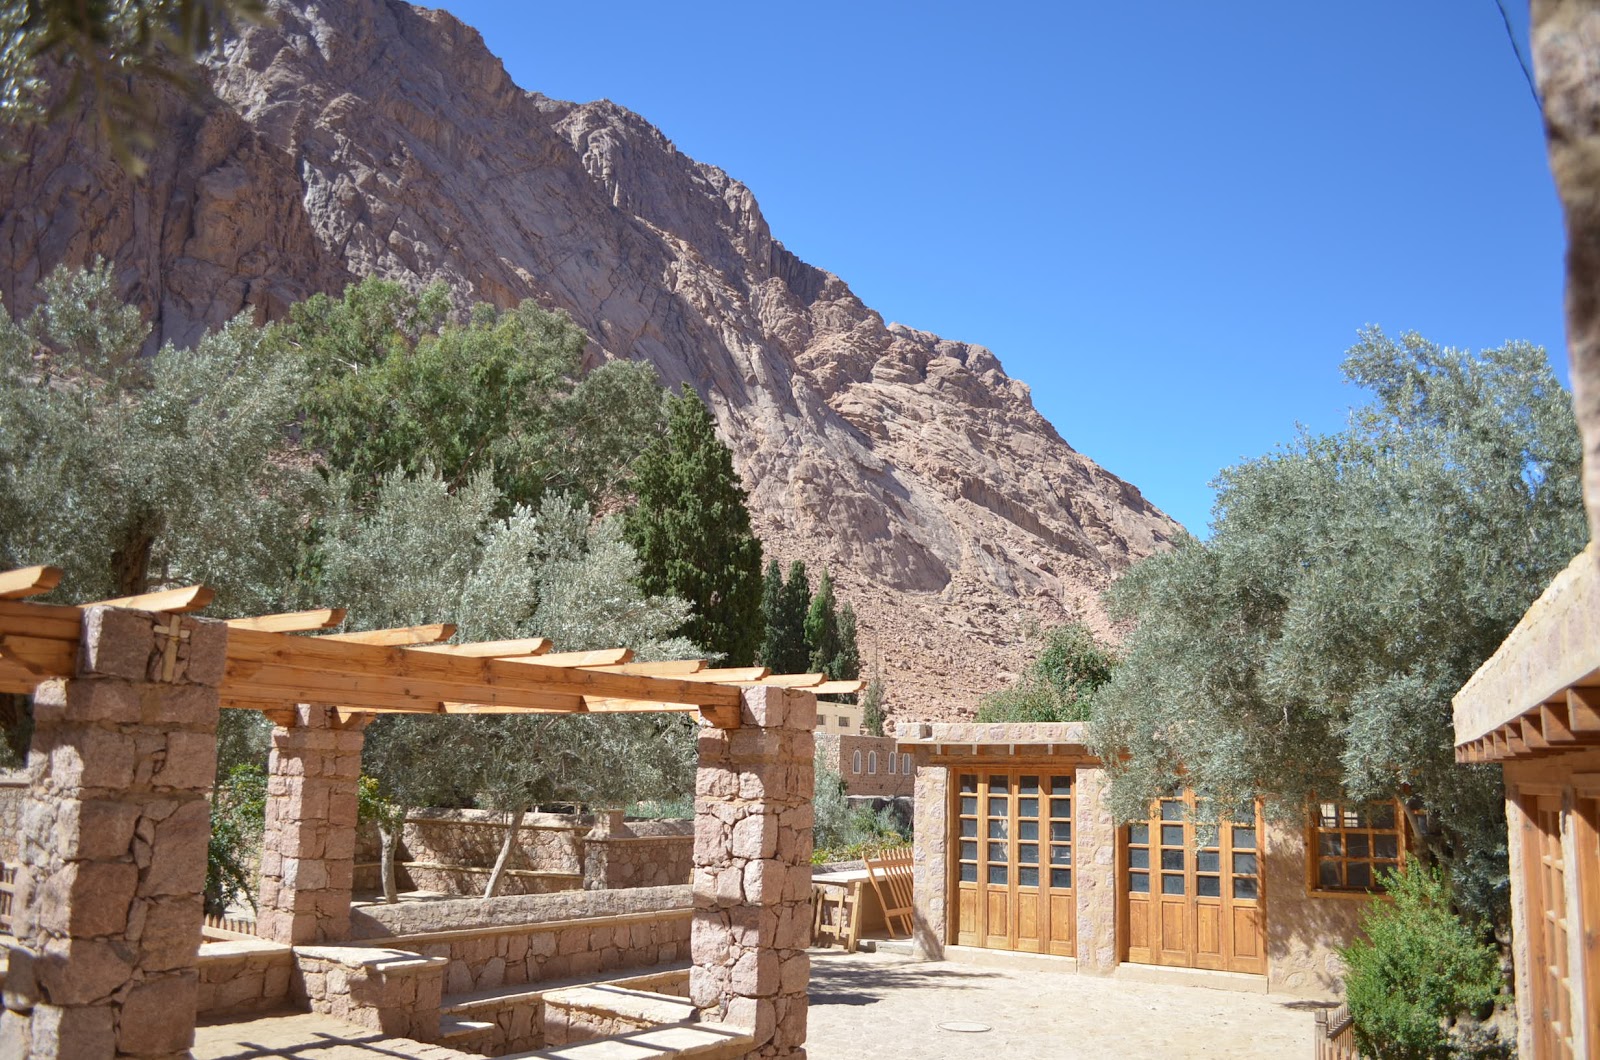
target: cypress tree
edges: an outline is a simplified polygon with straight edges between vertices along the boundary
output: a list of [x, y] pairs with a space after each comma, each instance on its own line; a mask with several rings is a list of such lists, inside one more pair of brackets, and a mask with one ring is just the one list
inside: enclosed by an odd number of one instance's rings
[[809, 649], [806, 641], [805, 622], [811, 602], [809, 578], [803, 561], [796, 560], [791, 564], [788, 576], [778, 592], [769, 619], [773, 624], [767, 639], [769, 645], [761, 661], [775, 673], [791, 673], [806, 672], [809, 661]]
[[804, 621], [805, 638], [809, 654], [809, 672], [825, 672], [831, 676], [839, 651], [838, 617], [831, 579], [824, 569]]
[[828, 670], [831, 680], [851, 680], [860, 677], [860, 660], [857, 639], [857, 621], [850, 602], [846, 601], [840, 606], [837, 625], [839, 646], [833, 662]]
[[624, 517], [624, 536], [640, 558], [640, 588], [652, 595], [673, 594], [689, 602], [694, 610], [681, 633], [705, 650], [720, 653], [727, 665], [750, 665], [762, 640], [762, 546], [751, 530], [746, 494], [733, 470], [731, 450], [716, 438], [711, 416], [699, 397], [685, 384], [681, 395], [667, 397], [667, 431], [643, 451], [634, 467], [637, 504]]

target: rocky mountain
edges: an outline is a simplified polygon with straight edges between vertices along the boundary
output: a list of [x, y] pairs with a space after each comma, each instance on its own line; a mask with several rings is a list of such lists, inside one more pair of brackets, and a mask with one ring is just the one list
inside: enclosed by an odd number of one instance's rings
[[14, 147], [28, 161], [0, 171], [0, 293], [13, 309], [29, 307], [35, 282], [56, 265], [108, 258], [165, 340], [184, 343], [242, 310], [276, 318], [295, 300], [371, 273], [415, 284], [444, 278], [466, 299], [509, 304], [528, 297], [567, 310], [593, 338], [594, 356], [650, 360], [670, 385], [686, 380], [708, 400], [752, 496], [752, 509], [770, 554], [829, 568], [861, 616], [863, 656], [882, 660], [897, 715], [942, 717], [965, 712], [1020, 666], [1021, 628], [1076, 612], [1104, 627], [1097, 592], [1130, 563], [1163, 547], [1179, 528], [1138, 492], [1067, 445], [989, 350], [884, 321], [836, 276], [799, 260], [772, 235], [751, 191], [717, 167], [688, 158], [643, 118], [608, 102], [570, 104], [519, 89], [473, 30], [449, 15], [390, 0], [272, 3], [273, 24], [249, 29], [208, 66], [209, 90], [196, 107], [172, 95], [162, 101], [165, 135], [146, 178], [132, 182], [112, 164], [88, 123], [65, 121], [27, 131]]

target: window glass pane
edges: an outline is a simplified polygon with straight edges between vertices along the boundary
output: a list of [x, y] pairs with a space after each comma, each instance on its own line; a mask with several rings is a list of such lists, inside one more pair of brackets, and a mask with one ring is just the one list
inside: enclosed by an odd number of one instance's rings
[[892, 753], [888, 755], [888, 772], [892, 774], [897, 773], [897, 756]]
[[903, 774], [912, 774], [912, 762], [910, 753], [904, 753], [901, 757]]
[[971, 860], [975, 861], [977, 858], [977, 843], [974, 841], [963, 841], [960, 845], [960, 858], [964, 860]]
[[1197, 870], [1203, 872], [1220, 872], [1220, 852], [1213, 850], [1202, 850], [1197, 853], [1196, 862]]
[[1373, 857], [1395, 860], [1398, 856], [1398, 837], [1392, 834], [1387, 835], [1373, 835]]
[[1237, 825], [1253, 826], [1255, 819], [1255, 808], [1252, 803], [1246, 802], [1233, 807], [1229, 813], [1229, 820]]
[[1051, 821], [1050, 826], [1050, 838], [1055, 841], [1068, 842], [1072, 840], [1072, 825], [1070, 821]]
[[978, 800], [976, 796], [963, 796], [960, 801], [961, 814], [976, 815], [978, 808]]
[[1147, 873], [1137, 872], [1129, 873], [1129, 893], [1145, 894], [1149, 893], [1149, 878]]
[[960, 867], [960, 878], [961, 882], [975, 883], [977, 879], [977, 865], [970, 863], [963, 863]]
[[975, 818], [962, 818], [960, 824], [960, 833], [962, 837], [975, 837], [977, 834], [977, 822]]
[[1018, 790], [1020, 794], [1035, 795], [1039, 792], [1039, 776], [1021, 776], [1019, 780]]
[[989, 838], [996, 839], [1004, 839], [1008, 837], [1008, 824], [1007, 819], [1003, 818], [992, 818], [988, 820], [987, 834]]
[[1161, 849], [1161, 867], [1165, 869], [1180, 870], [1185, 867], [1185, 851], [1181, 848], [1176, 849]]
[[1346, 846], [1346, 856], [1356, 858], [1365, 858], [1369, 856], [1370, 845], [1368, 835], [1364, 833], [1352, 833], [1345, 836]]
[[[1051, 870], [1050, 877], [1050, 886], [1053, 888], [1070, 889], [1072, 885], [1072, 877], [1070, 869], [1056, 868]], [[1148, 880], [1145, 879], [1145, 889], [1148, 890]]]
[[1149, 868], [1149, 850], [1145, 848], [1130, 848], [1128, 851], [1128, 863], [1131, 868]]
[[1203, 897], [1220, 897], [1221, 893], [1220, 876], [1202, 875], [1196, 878], [1196, 894]]
[[1070, 794], [1073, 777], [1070, 775], [1055, 775], [1051, 777], [1051, 791], [1055, 794]]
[[1370, 864], [1363, 862], [1351, 862], [1346, 864], [1346, 883], [1348, 887], [1364, 889], [1370, 887], [1372, 883], [1372, 870]]
[[991, 842], [987, 844], [988, 852], [988, 858], [989, 862], [1003, 863], [1008, 860], [1008, 844], [1003, 842]]
[[1220, 840], [1220, 831], [1219, 826], [1215, 824], [1202, 823], [1196, 825], [1194, 829], [1195, 835], [1195, 845], [1198, 849], [1215, 848], [1219, 846]]
[[1004, 817], [1008, 816], [1009, 810], [1008, 804], [1009, 800], [1003, 796], [993, 797], [988, 799], [988, 814], [991, 816]]
[[1162, 820], [1169, 821], [1180, 821], [1184, 819], [1185, 808], [1182, 802], [1178, 800], [1162, 800], [1160, 806], [1160, 815]]
[[1386, 803], [1376, 805], [1370, 808], [1371, 826], [1376, 829], [1392, 830], [1396, 828], [1396, 808], [1393, 803]]
[[962, 774], [960, 777], [960, 785], [959, 790], [964, 793], [975, 793], [977, 789], [977, 776], [973, 774]]
[[1256, 879], [1252, 877], [1234, 877], [1232, 883], [1233, 897], [1237, 899], [1256, 899], [1258, 895], [1258, 884]]
[[1008, 791], [1008, 777], [1001, 775], [991, 775], [988, 782], [989, 790], [993, 793], [1002, 793]]
[[1234, 849], [1254, 849], [1256, 844], [1256, 835], [1254, 827], [1248, 828], [1237, 827], [1233, 829], [1232, 838]]
[[991, 885], [1007, 885], [1009, 880], [1007, 867], [1003, 865], [991, 865], [988, 870], [988, 883]]
[[1052, 818], [1061, 819], [1070, 819], [1072, 815], [1071, 798], [1050, 798], [1050, 814]]
[[1213, 822], [1217, 820], [1211, 801], [1207, 799], [1196, 799], [1193, 819], [1198, 821]]
[[1331, 803], [1320, 803], [1319, 808], [1319, 825], [1324, 828], [1332, 828], [1337, 827], [1339, 822], [1337, 808], [1337, 804]]
[[1185, 895], [1185, 884], [1184, 875], [1162, 875], [1162, 893], [1168, 895]]
[[1342, 879], [1340, 869], [1340, 862], [1324, 861], [1319, 863], [1318, 878], [1319, 886], [1336, 888], [1342, 886]]
[[1019, 817], [1024, 817], [1037, 818], [1039, 814], [1039, 802], [1038, 798], [1019, 798], [1018, 803], [1018, 813]]
[[1019, 886], [1028, 887], [1037, 887], [1039, 884], [1039, 869], [1035, 867], [1021, 867], [1018, 872], [1018, 882]]
[[1021, 821], [1019, 824], [1019, 838], [1023, 840], [1036, 841], [1039, 837], [1039, 825], [1037, 821]]
[[1129, 825], [1129, 842], [1132, 844], [1143, 845], [1147, 845], [1149, 841], [1149, 830], [1148, 825], [1140, 823]]
[[1343, 807], [1343, 814], [1344, 828], [1366, 828], [1366, 813], [1363, 807]]
[[[1072, 863], [1071, 854], [1071, 847], [1064, 845], [1052, 845], [1051, 850], [1051, 863], [1058, 865], [1068, 865]], [[1141, 852], [1147, 854], [1147, 850]]]
[[1330, 834], [1322, 833], [1319, 837], [1318, 851], [1320, 856], [1327, 857], [1339, 857], [1342, 853], [1342, 836], [1337, 833]]
[[1169, 825], [1161, 825], [1161, 845], [1180, 847], [1184, 845], [1184, 829], [1182, 825]]
[[1233, 856], [1233, 872], [1237, 874], [1253, 875], [1257, 873], [1257, 856], [1253, 853], [1235, 852]]
[[1021, 864], [1033, 865], [1038, 863], [1039, 848], [1037, 844], [1022, 843], [1018, 845], [1018, 862]]

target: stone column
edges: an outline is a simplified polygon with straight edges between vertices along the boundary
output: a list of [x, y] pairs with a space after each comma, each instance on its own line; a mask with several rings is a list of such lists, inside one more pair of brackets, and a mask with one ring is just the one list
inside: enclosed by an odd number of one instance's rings
[[814, 695], [766, 686], [745, 691], [741, 729], [703, 729], [699, 737], [693, 891], [691, 999], [706, 1021], [733, 1023], [754, 1033], [756, 1047], [748, 1056], [804, 1059], [811, 924], [810, 891], [814, 783], [813, 734], [816, 712]]
[[1075, 899], [1077, 918], [1075, 948], [1078, 972], [1107, 975], [1120, 963], [1117, 939], [1117, 863], [1118, 831], [1115, 818], [1109, 806], [1109, 779], [1105, 770], [1098, 766], [1080, 765], [1076, 768], [1073, 842]]
[[930, 961], [943, 959], [948, 937], [949, 912], [948, 897], [950, 867], [948, 823], [950, 768], [943, 765], [929, 765], [929, 748], [919, 746], [915, 751], [916, 772], [914, 804], [913, 877], [913, 955]]
[[85, 609], [76, 672], [70, 680], [49, 680], [35, 690], [33, 736], [28, 758], [29, 790], [22, 816], [16, 917], [0, 1027], [0, 1054], [8, 1058], [96, 1060], [185, 1057], [193, 1039], [198, 991], [197, 954], [201, 936], [210, 818], [208, 796], [215, 774], [218, 694], [226, 657], [226, 626], [211, 620], [100, 607]]
[[342, 723], [333, 707], [301, 704], [274, 729], [268, 771], [268, 796], [262, 858], [257, 933], [261, 937], [288, 944], [335, 942], [349, 939], [361, 754], [368, 715], [357, 715]]

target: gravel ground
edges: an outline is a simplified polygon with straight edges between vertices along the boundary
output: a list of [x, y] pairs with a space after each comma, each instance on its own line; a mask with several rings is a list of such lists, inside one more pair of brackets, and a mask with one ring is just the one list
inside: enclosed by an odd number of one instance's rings
[[[1121, 1060], [1215, 1058], [1234, 1060], [1307, 1060], [1311, 1056], [1314, 1004], [1295, 999], [1186, 986], [1155, 985], [1063, 973], [1009, 970], [944, 962], [916, 962], [903, 955], [813, 951], [807, 1050], [811, 1060], [866, 1060], [894, 1056], [932, 1060], [1014, 1058], [1018, 1060]], [[989, 1032], [967, 1033], [939, 1029], [939, 1022], [968, 1021], [990, 1026]]]

